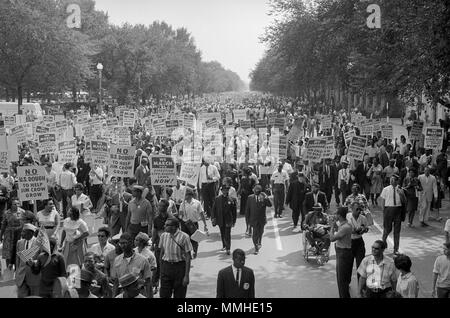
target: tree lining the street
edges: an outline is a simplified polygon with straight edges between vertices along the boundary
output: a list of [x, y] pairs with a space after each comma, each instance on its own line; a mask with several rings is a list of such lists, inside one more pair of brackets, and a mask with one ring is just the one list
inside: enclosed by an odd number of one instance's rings
[[340, 100], [347, 101], [348, 95], [356, 94], [375, 96], [399, 96], [407, 99], [411, 99], [423, 93], [435, 104], [447, 100], [450, 86], [450, 4], [443, 0], [388, 0], [373, 1], [381, 6], [381, 29], [369, 29], [366, 24], [368, 2], [356, 0], [319, 0], [307, 5], [304, 1], [290, 0], [272, 0], [273, 13], [284, 18], [275, 21], [267, 30], [262, 40], [268, 45], [268, 49], [251, 74], [251, 89], [274, 93], [305, 97], [311, 100], [324, 99], [330, 90], [336, 90], [345, 97]]
[[[219, 62], [204, 62], [194, 39], [185, 28], [174, 29], [165, 22], [155, 22], [147, 26], [125, 24], [118, 26], [109, 23], [107, 14], [95, 9], [95, 0], [22, 0], [20, 1], [2, 1], [0, 13], [0, 84], [7, 97], [17, 97], [20, 105], [24, 96], [33, 93], [49, 98], [50, 93], [72, 91], [75, 100], [77, 91], [84, 90], [98, 92], [98, 79], [96, 66], [99, 61], [104, 65], [103, 74], [103, 86], [107, 92], [121, 103], [131, 102], [133, 98], [146, 100], [153, 96], [161, 97], [166, 94], [177, 95], [192, 95], [212, 92], [216, 93], [244, 89], [244, 84], [237, 74], [224, 68]], [[77, 3], [81, 9], [81, 29], [69, 29], [66, 24], [67, 15], [67, 4]]]

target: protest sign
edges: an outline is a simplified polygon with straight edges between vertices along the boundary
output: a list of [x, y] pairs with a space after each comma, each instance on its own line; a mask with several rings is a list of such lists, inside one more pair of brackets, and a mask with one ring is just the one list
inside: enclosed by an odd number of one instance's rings
[[378, 133], [376, 132], [381, 131], [381, 124], [382, 126], [381, 119], [379, 118], [377, 118], [372, 120], [373, 129], [373, 133]]
[[150, 156], [150, 173], [151, 181], [152, 185], [171, 186], [175, 186], [177, 183], [177, 174], [175, 162], [171, 156], [158, 155], [156, 156]]
[[4, 148], [0, 150], [0, 173], [9, 173], [9, 169], [8, 152], [7, 150], [3, 150]]
[[165, 136], [169, 136], [172, 135], [173, 131], [179, 127], [180, 125], [179, 121], [177, 120], [166, 120], [165, 123], [165, 128], [166, 126], [165, 133], [166, 131]]
[[249, 120], [241, 120], [239, 123], [239, 124], [242, 129], [246, 129], [251, 128], [251, 121]]
[[413, 121], [413, 124], [411, 128], [410, 136], [410, 140], [420, 140], [420, 139], [422, 135], [424, 126], [424, 122], [422, 121]]
[[46, 177], [46, 172], [44, 166], [17, 166], [18, 186], [18, 196], [20, 201], [39, 200], [43, 200], [48, 199], [48, 191]]
[[40, 134], [48, 133], [50, 129], [48, 129], [50, 128], [42, 125], [37, 125], [35, 128], [35, 132], [36, 136]]
[[393, 139], [393, 126], [390, 124], [383, 124], [385, 125], [381, 125], [382, 138]]
[[68, 140], [64, 141], [58, 142], [57, 146], [58, 150], [58, 161], [61, 163], [65, 163], [72, 162], [73, 160], [76, 156], [76, 140]]
[[372, 136], [373, 134], [373, 125], [371, 124], [367, 124], [363, 126], [361, 126], [360, 133], [361, 136]]
[[204, 122], [206, 128], [217, 128], [219, 127], [219, 123], [216, 118], [212, 118], [207, 120]]
[[127, 127], [118, 126], [114, 128], [114, 135], [116, 136], [117, 140], [116, 139], [117, 145], [118, 146], [129, 146], [131, 145], [131, 141], [130, 132], [128, 127]]
[[192, 114], [184, 114], [183, 119], [183, 127], [187, 129], [192, 129], [194, 124], [195, 116]]
[[11, 135], [16, 137], [19, 144], [24, 143], [27, 141], [27, 138], [25, 129], [23, 125], [19, 125], [12, 128], [11, 129]]
[[345, 132], [344, 135], [344, 139], [346, 143], [347, 145], [349, 141], [350, 142], [353, 136], [356, 136], [356, 134], [355, 130], [350, 130], [352, 131]]
[[11, 128], [15, 126], [15, 117], [13, 116], [3, 116], [4, 123], [4, 127], [7, 128]]
[[15, 121], [16, 125], [20, 125], [26, 123], [26, 115], [22, 115], [16, 114], [15, 117]]
[[107, 127], [111, 127], [111, 128], [119, 125], [118, 119], [115, 117], [111, 118], [107, 118], [106, 120], [106, 123]]
[[91, 153], [92, 161], [94, 164], [101, 165], [107, 165], [108, 161], [108, 154], [109, 156], [108, 149], [108, 142], [96, 140], [91, 140]]
[[53, 115], [43, 115], [43, 121], [46, 122], [53, 122], [55, 119]]
[[84, 162], [86, 163], [90, 163], [92, 162], [91, 147], [91, 141], [86, 141], [85, 147], [84, 158]]
[[367, 140], [365, 137], [353, 136], [348, 151], [347, 156], [355, 160], [359, 160], [362, 161], [364, 156], [367, 144]]
[[237, 109], [233, 111], [234, 118], [234, 122], [237, 123], [239, 123], [240, 120], [247, 120], [247, 109]]
[[326, 116], [321, 120], [321, 124], [322, 130], [331, 129], [332, 129], [332, 118], [329, 114], [328, 116]]
[[319, 138], [313, 138], [309, 140], [307, 144], [305, 160], [307, 160], [311, 162], [320, 162], [324, 151], [326, 146], [327, 140]]
[[424, 148], [427, 149], [431, 149], [439, 151], [442, 149], [442, 144], [444, 133], [444, 132], [443, 128], [437, 127], [426, 127], [425, 130]]
[[259, 129], [266, 128], [267, 128], [267, 120], [265, 119], [261, 119], [263, 120], [256, 120], [255, 123], [255, 128]]
[[287, 136], [280, 136], [279, 139], [279, 144], [278, 157], [281, 161], [282, 160], [287, 158]]
[[199, 114], [199, 119], [200, 119], [205, 122], [211, 119], [216, 119], [217, 122], [222, 122], [222, 117], [220, 112], [216, 112], [206, 113], [204, 112]]
[[134, 162], [136, 150], [136, 146], [125, 147], [121, 147], [112, 145], [110, 150], [109, 163], [109, 167], [108, 171], [110, 176], [114, 176], [123, 178], [130, 177], [134, 177]]
[[180, 175], [179, 179], [186, 182], [187, 183], [192, 185], [196, 185], [197, 183], [200, 171], [201, 163], [187, 162], [183, 162], [181, 166]]
[[130, 127], [133, 128], [135, 124], [136, 117], [136, 113], [131, 111], [124, 111], [123, 114], [123, 122], [122, 126], [126, 127]]
[[335, 147], [334, 136], [326, 136], [322, 138], [326, 140], [326, 143], [325, 148], [322, 155], [322, 159], [334, 159], [336, 154]]
[[277, 128], [283, 130], [284, 130], [285, 126], [285, 118], [283, 117], [278, 117], [276, 118], [275, 118], [274, 122], [272, 126], [272, 127]]
[[53, 133], [46, 133], [42, 134], [39, 134], [37, 139], [39, 147], [39, 155], [46, 155], [55, 154], [57, 150], [56, 137], [57, 136]]

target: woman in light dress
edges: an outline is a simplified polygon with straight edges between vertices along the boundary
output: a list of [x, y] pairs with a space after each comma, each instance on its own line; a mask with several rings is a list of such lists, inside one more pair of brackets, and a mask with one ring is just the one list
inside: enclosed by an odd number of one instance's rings
[[377, 157], [373, 158], [373, 163], [371, 167], [367, 173], [367, 177], [369, 177], [371, 181], [371, 186], [370, 190], [371, 200], [373, 206], [377, 206], [378, 202], [377, 201], [383, 189], [383, 185], [382, 176], [383, 168], [379, 161]]
[[45, 208], [37, 213], [37, 218], [39, 226], [44, 228], [49, 238], [52, 237], [56, 237], [58, 233], [60, 226], [60, 216], [56, 209], [54, 204], [53, 199], [48, 199], [43, 201]]
[[89, 231], [94, 232], [94, 222], [95, 218], [93, 214], [91, 213], [91, 209], [93, 205], [90, 199], [87, 195], [83, 193], [84, 187], [80, 182], [74, 187], [75, 193], [71, 198], [71, 206], [79, 210], [81, 215], [80, 214], [81, 219], [85, 221], [87, 224]]
[[61, 239], [60, 248], [65, 259], [66, 265], [75, 264], [79, 266], [83, 264], [84, 259], [84, 255], [87, 251], [86, 244], [86, 239], [89, 235], [89, 233], [86, 222], [80, 218], [80, 213], [78, 209], [72, 207], [69, 211], [69, 217], [63, 221], [63, 230]]

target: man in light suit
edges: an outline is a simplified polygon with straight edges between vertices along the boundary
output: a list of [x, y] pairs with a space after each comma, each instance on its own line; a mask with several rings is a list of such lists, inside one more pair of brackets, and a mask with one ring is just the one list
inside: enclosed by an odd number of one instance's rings
[[[17, 292], [18, 298], [24, 298], [30, 296], [38, 296], [39, 294], [40, 275], [36, 275], [32, 273], [31, 268], [17, 256], [15, 265], [16, 267], [15, 280], [17, 287]], [[34, 234], [37, 229], [34, 225], [28, 223], [23, 226], [22, 233], [22, 238], [17, 243], [17, 253], [29, 249], [37, 244]], [[34, 254], [38, 255], [38, 251]]]
[[262, 192], [262, 188], [259, 184], [254, 187], [254, 194], [250, 195], [247, 200], [245, 211], [245, 216], [253, 230], [252, 238], [255, 248], [254, 255], [258, 254], [261, 247], [261, 243], [264, 230], [264, 227], [267, 222], [266, 213], [266, 207], [271, 207], [272, 204], [266, 194]]
[[255, 292], [254, 288], [255, 280], [253, 270], [245, 266], [245, 252], [240, 249], [233, 250], [233, 264], [219, 271], [217, 281], [217, 298], [255, 298]]
[[428, 226], [428, 224], [424, 221], [428, 221], [433, 195], [437, 200], [438, 196], [437, 182], [435, 177], [430, 174], [430, 168], [425, 166], [424, 173], [418, 177], [421, 184], [423, 191], [420, 192], [419, 199], [419, 221], [423, 227]]

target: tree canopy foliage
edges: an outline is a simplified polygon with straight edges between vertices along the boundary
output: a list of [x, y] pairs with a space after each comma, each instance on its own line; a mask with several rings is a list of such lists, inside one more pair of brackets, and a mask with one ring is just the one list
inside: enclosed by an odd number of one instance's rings
[[[95, 9], [95, 0], [1, 0], [0, 17], [0, 85], [8, 90], [11, 95], [18, 96], [20, 104], [24, 91], [44, 93], [84, 90], [98, 91], [97, 63], [103, 63], [103, 86], [109, 94], [124, 103], [137, 96], [144, 100], [152, 96], [161, 96], [165, 94], [199, 94], [209, 92], [220, 92], [243, 89], [244, 84], [236, 73], [226, 70], [217, 62], [204, 62], [193, 38], [185, 28], [174, 29], [165, 22], [154, 22], [148, 26], [124, 24], [120, 26], [110, 24], [106, 13]], [[73, 3], [79, 4], [81, 9], [81, 29], [69, 29], [66, 24], [66, 20], [69, 15], [66, 11], [67, 5]]]
[[[269, 27], [263, 39], [269, 47], [265, 55], [259, 62], [251, 74], [251, 89], [281, 94], [305, 95], [311, 91], [318, 91], [336, 81], [343, 84], [346, 90], [356, 93], [382, 94], [409, 97], [420, 95], [423, 91], [434, 103], [443, 97], [449, 92], [450, 66], [450, 2], [443, 0], [377, 0], [373, 1], [349, 0], [319, 0], [312, 2], [293, 0], [272, 0], [273, 12], [284, 19], [277, 19], [273, 25]], [[378, 4], [381, 9], [381, 29], [369, 29], [366, 25], [366, 20], [369, 15], [366, 11], [367, 6], [372, 3]]]

